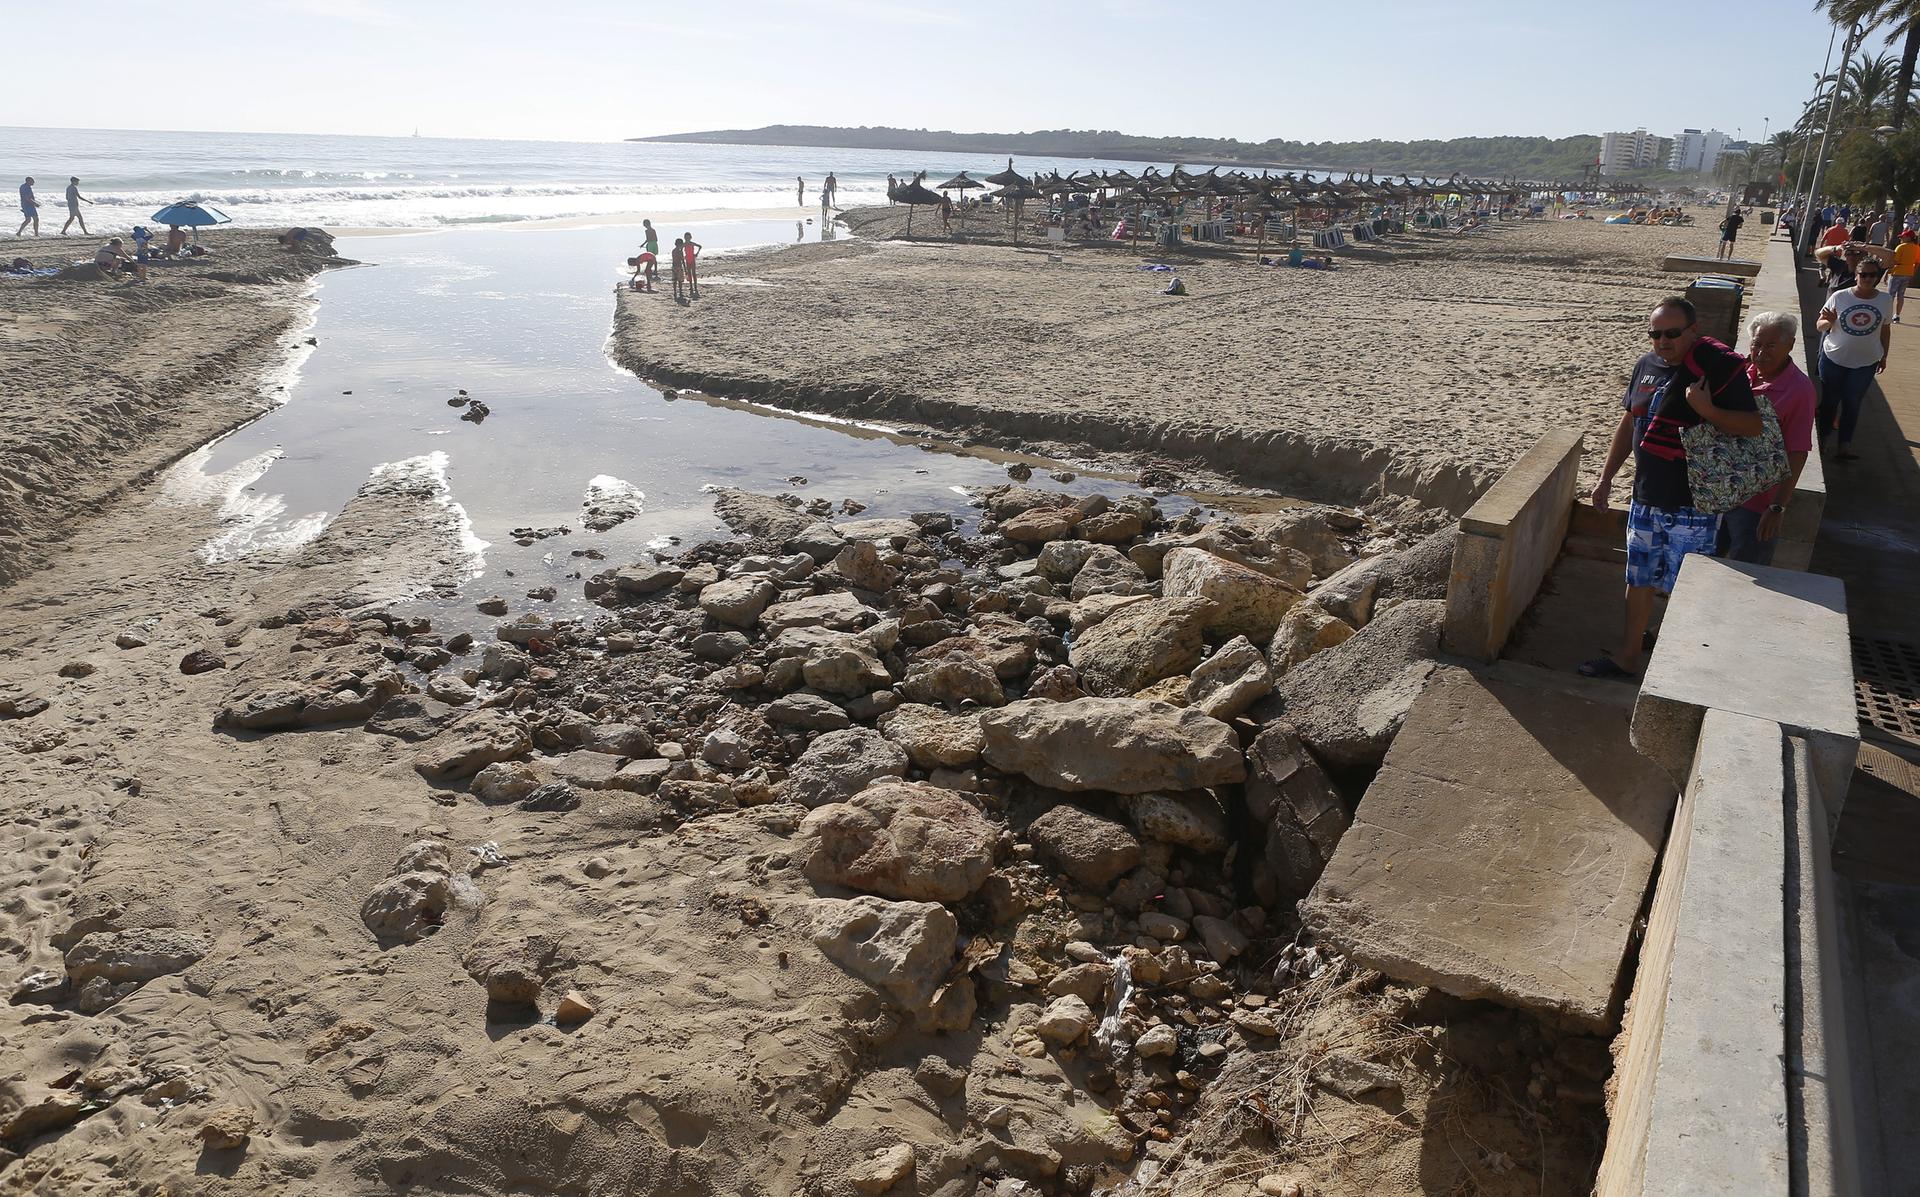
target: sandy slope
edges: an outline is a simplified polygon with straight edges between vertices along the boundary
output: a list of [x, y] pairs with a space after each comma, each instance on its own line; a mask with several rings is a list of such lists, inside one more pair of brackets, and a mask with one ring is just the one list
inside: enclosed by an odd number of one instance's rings
[[[153, 266], [150, 282], [0, 277], [0, 393], [6, 397], [0, 427], [0, 584], [18, 577], [45, 556], [73, 521], [202, 441], [267, 409], [273, 397], [255, 385], [261, 368], [285, 359], [300, 343], [291, 333], [312, 310], [300, 281], [337, 260], [323, 253], [288, 254], [264, 230], [217, 231], [204, 239], [214, 252], [202, 258]], [[37, 266], [64, 265], [89, 257], [105, 238], [0, 238], [0, 262], [25, 257]]]
[[[1525, 222], [1482, 234], [1414, 233], [1344, 253], [1337, 272], [1260, 268], [1243, 256], [1204, 252], [1169, 258], [1191, 295], [1160, 296], [1168, 275], [1139, 269], [1153, 254], [1105, 245], [1034, 248], [917, 240], [837, 242], [713, 258], [706, 269], [714, 279], [753, 278], [770, 286], [709, 285], [698, 302], [680, 307], [667, 295], [621, 294], [616, 351], [624, 365], [668, 382], [840, 414], [921, 424], [999, 446], [1132, 457], [1166, 456], [1286, 493], [1356, 502], [1379, 488], [1458, 510], [1547, 428], [1573, 424], [1589, 432], [1589, 474], [1613, 423], [1619, 390], [1644, 346], [1642, 323], [1650, 303], [1684, 280], [1657, 270], [1664, 253], [1713, 251], [1713, 223], [1686, 229], [1605, 226], [1597, 222]], [[852, 224], [883, 236], [902, 223], [896, 211], [850, 212]]]

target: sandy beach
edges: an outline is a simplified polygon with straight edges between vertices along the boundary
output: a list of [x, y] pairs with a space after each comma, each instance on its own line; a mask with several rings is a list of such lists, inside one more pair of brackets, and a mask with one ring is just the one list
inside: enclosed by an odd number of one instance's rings
[[[525, 579], [483, 574], [435, 454], [380, 467], [309, 544], [227, 561], [196, 554], [217, 522], [211, 503], [158, 501], [143, 479], [221, 431], [267, 410], [304, 341], [311, 273], [338, 260], [284, 255], [266, 233], [223, 230], [213, 259], [157, 271], [154, 283], [0, 280], [0, 364], [15, 404], [0, 433], [0, 876], [8, 1006], [0, 1007], [0, 1193], [375, 1194], [401, 1190], [698, 1194], [1107, 1194], [1137, 1176], [1154, 1195], [1256, 1197], [1260, 1178], [1345, 1197], [1466, 1190], [1499, 1197], [1586, 1192], [1603, 1131], [1604, 1038], [1395, 982], [1301, 943], [1291, 801], [1315, 801], [1344, 822], [1385, 749], [1375, 730], [1267, 736], [1271, 703], [1351, 709], [1377, 644], [1437, 619], [1452, 542], [1437, 511], [1271, 504], [1238, 518], [1056, 469], [896, 519], [858, 518], [876, 494], [713, 492], [730, 536], [633, 560], [572, 556], [565, 615]], [[610, 356], [645, 375], [726, 397], [907, 426], [989, 445], [1356, 503], [1388, 494], [1457, 508], [1544, 426], [1606, 427], [1666, 251], [1707, 249], [1713, 233], [1539, 224], [1348, 251], [1334, 273], [1270, 270], [1215, 252], [1171, 259], [1193, 294], [1171, 299], [1136, 251], [880, 240], [899, 213], [852, 212], [860, 240], [713, 255], [698, 303], [621, 292]], [[63, 262], [85, 243], [0, 242], [0, 253]], [[1118, 721], [1117, 773], [1079, 745]], [[410, 600], [425, 593], [460, 608], [430, 620]]]
[[[261, 380], [290, 361], [302, 348], [294, 332], [312, 311], [303, 280], [331, 265], [345, 264], [326, 253], [290, 254], [265, 230], [222, 233], [215, 254], [153, 265], [146, 284], [129, 278], [83, 282], [33, 277], [0, 276], [0, 377], [6, 378], [8, 417], [0, 423], [0, 585], [23, 575], [82, 516], [95, 513], [115, 495], [200, 443], [271, 408], [278, 384]], [[0, 238], [0, 260], [27, 259], [35, 268], [66, 267], [90, 258], [105, 237]]]
[[[1705, 211], [1692, 228], [1624, 227], [1593, 221], [1523, 221], [1476, 233], [1413, 233], [1342, 251], [1334, 272], [1258, 267], [1250, 254], [1203, 249], [1173, 256], [1118, 245], [1010, 246], [1004, 229], [976, 221], [967, 244], [940, 234], [936, 213], [918, 212], [912, 241], [885, 239], [904, 230], [905, 209], [876, 208], [844, 214], [860, 240], [724, 256], [709, 263], [709, 274], [767, 284], [708, 287], [699, 303], [677, 307], [667, 295], [621, 294], [617, 320], [618, 360], [641, 374], [678, 385], [846, 416], [913, 425], [995, 446], [1094, 458], [1155, 459], [1285, 493], [1352, 503], [1388, 493], [1459, 511], [1545, 429], [1571, 423], [1587, 431], [1592, 474], [1616, 418], [1618, 393], [1643, 347], [1644, 310], [1690, 279], [1658, 270], [1667, 253], [1712, 254], [1718, 234]], [[1170, 274], [1141, 268], [1169, 264], [1190, 290], [1184, 298], [1159, 295]]]

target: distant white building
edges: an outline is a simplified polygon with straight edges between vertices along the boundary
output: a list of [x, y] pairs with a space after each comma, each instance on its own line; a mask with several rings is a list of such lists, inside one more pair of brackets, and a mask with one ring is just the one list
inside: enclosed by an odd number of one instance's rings
[[1646, 129], [1641, 128], [1631, 132], [1610, 132], [1603, 135], [1599, 165], [1600, 173], [1604, 175], [1619, 174], [1623, 171], [1654, 166], [1659, 160], [1660, 143], [1665, 139], [1648, 133]]
[[1712, 173], [1720, 156], [1728, 148], [1729, 136], [1716, 130], [1685, 129], [1674, 136], [1668, 162], [1669, 168], [1678, 171]]

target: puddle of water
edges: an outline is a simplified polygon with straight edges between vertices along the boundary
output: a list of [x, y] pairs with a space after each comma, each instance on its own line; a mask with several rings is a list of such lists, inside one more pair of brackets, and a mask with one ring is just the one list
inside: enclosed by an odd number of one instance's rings
[[[590, 546], [618, 565], [677, 535], [687, 542], [725, 533], [712, 512], [712, 485], [863, 501], [869, 518], [926, 510], [965, 511], [967, 490], [1006, 483], [1005, 454], [975, 456], [846, 422], [779, 414], [750, 403], [665, 398], [654, 388], [613, 366], [606, 355], [615, 291], [637, 246], [637, 228], [487, 230], [340, 240], [340, 253], [374, 264], [322, 276], [312, 349], [283, 407], [191, 456], [162, 489], [163, 501], [217, 503], [228, 526], [202, 550], [226, 558], [288, 547], [316, 535], [378, 467], [422, 457], [436, 461], [477, 542], [486, 542], [478, 578], [448, 610], [471, 612], [474, 598], [497, 590], [521, 610], [525, 591], [552, 583], [563, 600], [538, 609], [566, 615], [582, 601], [570, 574], [604, 568], [570, 553]], [[729, 221], [700, 226], [709, 253], [788, 240], [785, 222]], [[583, 503], [631, 493], [642, 512], [604, 531], [585, 529]], [[477, 425], [448, 403], [463, 391], [491, 410]], [[1091, 474], [1063, 488], [1077, 493], [1133, 489]], [[512, 530], [562, 526], [573, 532], [519, 546]]]

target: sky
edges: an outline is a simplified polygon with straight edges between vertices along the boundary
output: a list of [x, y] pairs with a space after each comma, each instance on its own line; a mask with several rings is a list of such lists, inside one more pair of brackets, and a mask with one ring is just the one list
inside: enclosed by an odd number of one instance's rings
[[[594, 140], [771, 124], [870, 125], [999, 132], [1064, 127], [1264, 140], [1390, 140], [1509, 134], [1556, 136], [1642, 127], [1664, 135], [1684, 127], [1715, 128], [1753, 140], [1797, 116], [1825, 56], [1830, 28], [1807, 1], [1498, 5], [1373, 0], [1365, 6], [1279, 3], [1198, 7], [1164, 0], [968, 0], [961, 4], [924, 0], [727, 0], [665, 4], [649, 0], [244, 0], [94, 0], [13, 5], [4, 25], [12, 52], [0, 77], [0, 124], [54, 127], [332, 133]], [[1252, 14], [1244, 23], [1218, 15], [1230, 8]]]

